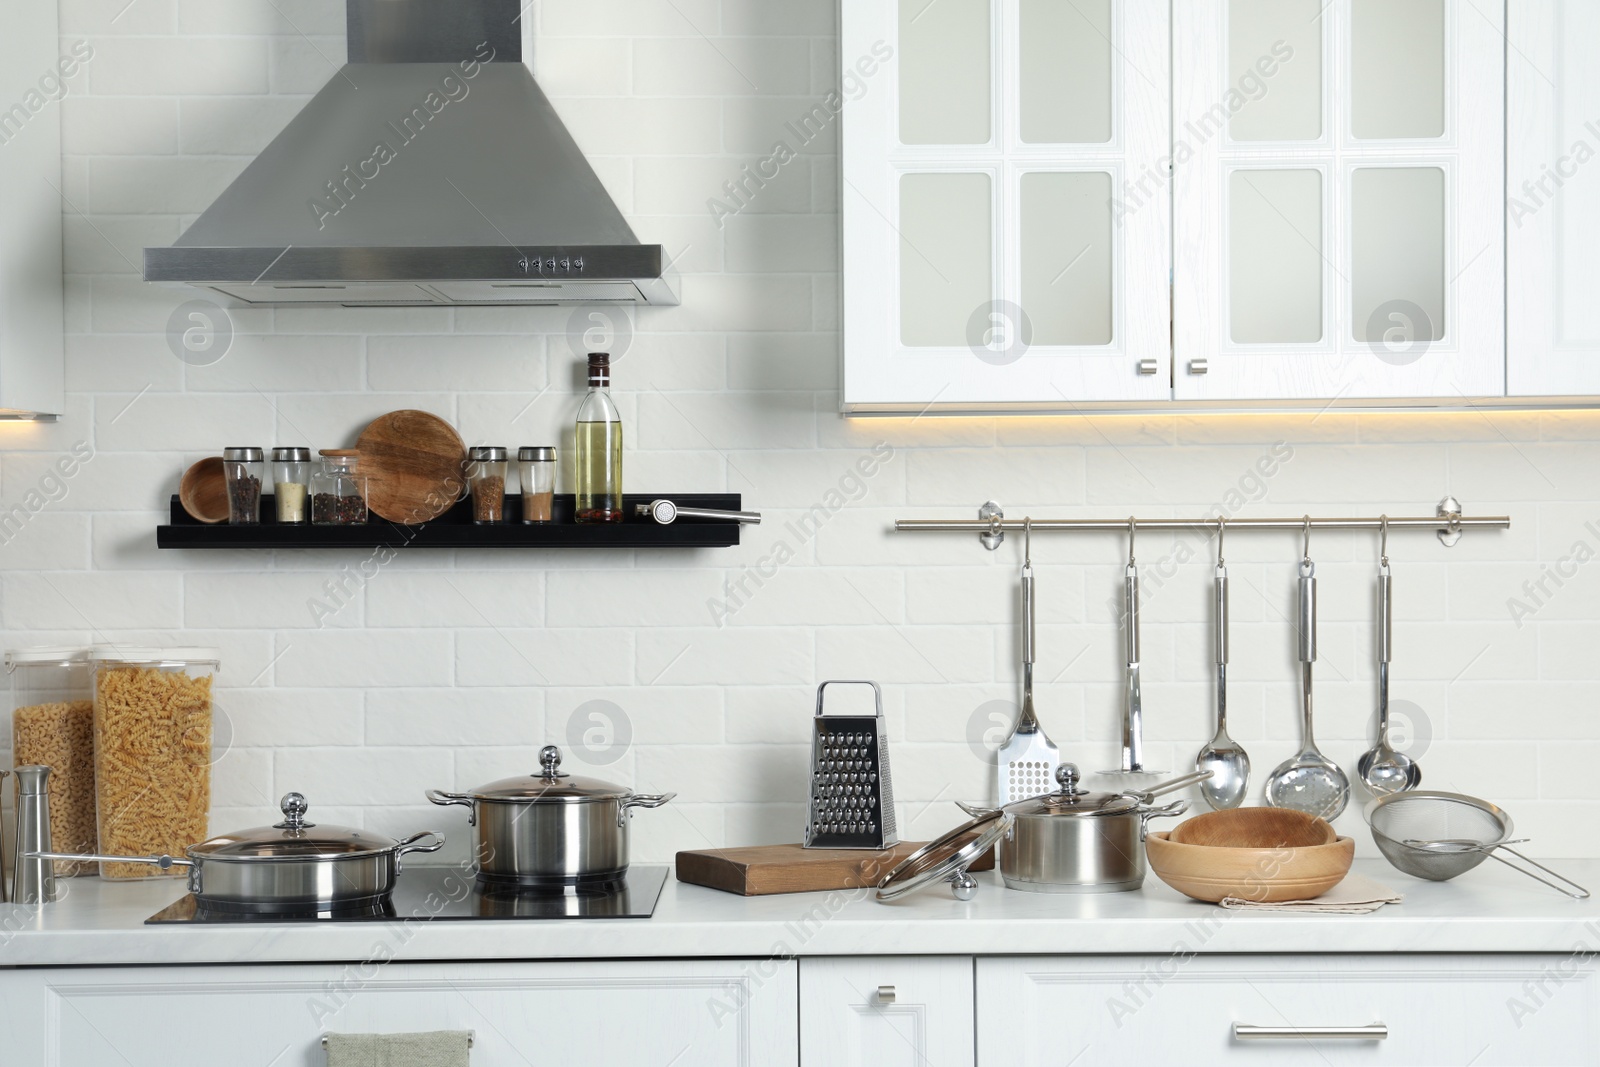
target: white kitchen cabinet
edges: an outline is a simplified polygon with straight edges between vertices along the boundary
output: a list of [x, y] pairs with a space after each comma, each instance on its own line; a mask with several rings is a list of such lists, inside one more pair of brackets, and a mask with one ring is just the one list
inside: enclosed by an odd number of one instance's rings
[[473, 1067], [519, 1067], [545, 1063], [609, 1067], [671, 1064], [722, 1067], [792, 1067], [797, 1062], [796, 967], [792, 960], [654, 961], [511, 964], [381, 964], [381, 948], [406, 932], [374, 926], [374, 954], [366, 964], [84, 969], [0, 972], [1, 1062], [51, 1067], [138, 1067], [182, 1063], [256, 1067], [321, 1067], [327, 1061], [319, 1040], [325, 1032], [474, 1031]]
[[974, 1067], [973, 959], [969, 957], [827, 957], [800, 961], [800, 1035], [802, 1064], [843, 1067]]
[[1515, 0], [1508, 13], [1507, 125], [1508, 391], [1513, 396], [1600, 396], [1600, 304], [1594, 297], [1600, 285], [1600, 99], [1600, 64], [1595, 63], [1594, 46], [1600, 39], [1600, 5], [1588, 0]]
[[64, 403], [62, 248], [62, 189], [60, 105], [66, 79], [77, 74], [90, 46], [81, 40], [62, 53], [55, 0], [27, 0], [7, 6], [5, 31], [0, 32], [0, 418], [61, 414]]
[[[1559, 1065], [1600, 1063], [1600, 974], [1584, 956], [1449, 955], [1194, 956], [1185, 940], [1167, 957], [981, 957], [977, 965], [979, 1067], [1055, 1067], [1070, 1063], [1337, 1065], [1342, 1064]], [[1254, 1039], [1235, 1037], [1235, 1028], [1376, 1027], [1387, 1035], [1285, 1036]]]
[[1169, 3], [1163, 0], [853, 0], [841, 7], [841, 69], [847, 73], [842, 118], [843, 402], [846, 411], [1069, 408], [1090, 401], [1159, 402], [1169, 397], [1169, 199], [1163, 161], [1169, 141]]
[[1440, 398], [1447, 402], [1504, 395], [1503, 123], [1504, 4], [1472, 0], [1187, 0], [1174, 6], [1174, 398], [1197, 401]]

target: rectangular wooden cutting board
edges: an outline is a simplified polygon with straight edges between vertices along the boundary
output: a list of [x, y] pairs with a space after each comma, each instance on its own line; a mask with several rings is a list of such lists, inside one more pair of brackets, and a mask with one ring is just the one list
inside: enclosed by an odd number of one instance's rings
[[[876, 885], [894, 866], [922, 846], [923, 842], [907, 842], [885, 851], [849, 849], [807, 849], [798, 844], [787, 844], [678, 852], [676, 859], [677, 880], [746, 896], [862, 888]], [[969, 866], [972, 871], [991, 870], [995, 864], [992, 849]]]

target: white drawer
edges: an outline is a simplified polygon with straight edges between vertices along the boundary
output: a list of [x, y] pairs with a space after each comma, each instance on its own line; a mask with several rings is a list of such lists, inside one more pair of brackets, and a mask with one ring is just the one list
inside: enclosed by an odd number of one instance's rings
[[801, 1067], [974, 1067], [972, 957], [834, 957], [800, 960]]
[[[1173, 956], [1157, 957], [1004, 957], [979, 959], [977, 973], [979, 1067], [1018, 1067], [1139, 1063], [1315, 1065], [1346, 1064], [1465, 1065], [1600, 1064], [1600, 982], [1594, 964], [1571, 956], [1525, 955], [1485, 956]], [[1352, 1028], [1382, 1024], [1387, 1037], [1281, 1035], [1253, 1041], [1236, 1036], [1235, 1027]]]
[[23, 970], [0, 972], [0, 1007], [6, 1039], [0, 1062], [53, 1067], [135, 1067], [198, 1064], [240, 1067], [324, 1067], [320, 1038], [324, 1032], [476, 1031], [473, 1067], [525, 1067], [533, 1063], [631, 1067], [648, 1064], [793, 1067], [798, 1057], [796, 964], [779, 960], [414, 964]]

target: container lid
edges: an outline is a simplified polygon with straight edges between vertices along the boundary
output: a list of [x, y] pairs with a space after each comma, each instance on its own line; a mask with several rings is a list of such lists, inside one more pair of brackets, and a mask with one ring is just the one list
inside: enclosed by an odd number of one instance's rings
[[473, 461], [486, 461], [490, 462], [503, 461], [507, 460], [507, 449], [502, 446], [471, 446], [469, 453], [469, 459]]
[[139, 664], [176, 662], [221, 664], [219, 649], [195, 646], [158, 647], [152, 646], [118, 646], [98, 645], [89, 649], [88, 658], [94, 662], [118, 662]]
[[571, 775], [560, 771], [561, 756], [558, 747], [552, 745], [543, 747], [540, 754], [542, 770], [536, 774], [502, 779], [470, 791], [466, 794], [476, 800], [493, 801], [540, 801], [573, 803], [607, 799], [623, 799], [633, 795], [632, 790], [603, 780]]
[[324, 457], [344, 458], [355, 457], [359, 457], [361, 452], [357, 449], [321, 449], [318, 454]]
[[307, 462], [310, 458], [309, 448], [297, 446], [281, 446], [273, 449], [272, 456], [273, 462]]
[[1033, 815], [1070, 816], [1100, 816], [1120, 814], [1138, 809], [1145, 800], [1140, 794], [1124, 793], [1090, 792], [1079, 787], [1079, 771], [1075, 764], [1065, 763], [1056, 768], [1055, 777], [1060, 788], [1055, 792], [1014, 802], [1004, 809], [1018, 816]]
[[963, 870], [994, 845], [1012, 825], [1013, 817], [1007, 810], [992, 809], [981, 812], [969, 821], [956, 827], [908, 856], [889, 872], [878, 884], [877, 900], [888, 901], [940, 881], [948, 881], [959, 869]]
[[224, 449], [223, 459], [227, 461], [242, 461], [249, 462], [263, 460], [263, 451], [260, 447], [248, 446], [231, 446]]
[[5, 651], [5, 664], [8, 672], [19, 666], [46, 666], [69, 667], [87, 664], [89, 657], [89, 649], [82, 647], [48, 646], [38, 646]]
[[554, 446], [521, 446], [518, 451], [518, 461], [554, 461], [556, 457], [556, 450]]
[[348, 827], [307, 821], [308, 804], [302, 794], [291, 792], [283, 797], [280, 805], [284, 820], [270, 826], [257, 827], [218, 836], [186, 849], [187, 856], [226, 859], [282, 859], [347, 858], [390, 851], [398, 847], [399, 842], [382, 834]]

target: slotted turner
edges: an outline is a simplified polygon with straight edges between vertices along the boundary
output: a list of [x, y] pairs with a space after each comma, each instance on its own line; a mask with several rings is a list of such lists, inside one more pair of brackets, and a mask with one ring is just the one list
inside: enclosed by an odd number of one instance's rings
[[1031, 561], [1031, 532], [1025, 522], [1025, 558], [1021, 573], [1023, 650], [1023, 704], [1014, 730], [997, 752], [998, 805], [1003, 806], [1014, 801], [1050, 793], [1056, 789], [1054, 774], [1060, 763], [1059, 750], [1043, 731], [1033, 707], [1033, 673], [1035, 654], [1034, 576]]

